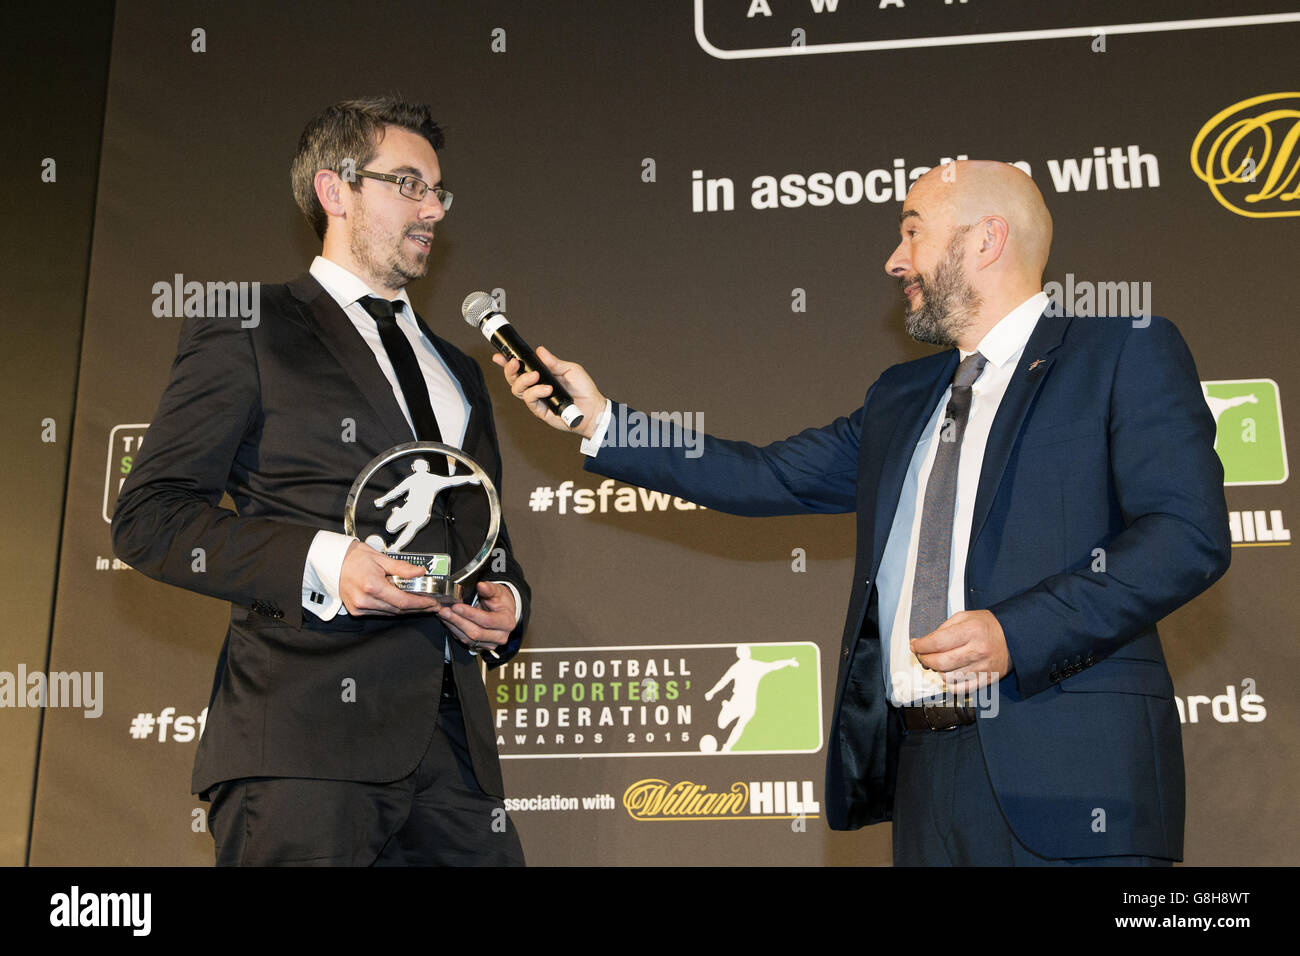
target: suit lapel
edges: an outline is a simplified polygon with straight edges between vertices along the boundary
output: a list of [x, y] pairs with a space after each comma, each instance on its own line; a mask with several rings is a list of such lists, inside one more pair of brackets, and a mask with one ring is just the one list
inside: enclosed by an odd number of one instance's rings
[[392, 445], [413, 441], [414, 436], [393, 394], [392, 387], [375, 361], [374, 355], [345, 313], [316, 280], [308, 273], [290, 282], [288, 287], [303, 305], [304, 317], [334, 357], [354, 381], [358, 389], [385, 427]]
[[1053, 318], [1044, 313], [1040, 318], [1023, 351], [996, 413], [987, 442], [975, 499], [970, 541], [972, 551], [992, 504], [1014, 446], [1019, 436], [1029, 408], [1055, 360], [1051, 354], [1060, 344], [1070, 318]]
[[895, 395], [892, 407], [881, 410], [897, 423], [885, 451], [877, 492], [873, 552], [876, 572], [890, 532], [905, 476], [923, 429], [944, 392], [950, 384], [958, 364], [958, 352], [954, 348], [937, 367], [937, 373], [919, 375], [903, 386]]

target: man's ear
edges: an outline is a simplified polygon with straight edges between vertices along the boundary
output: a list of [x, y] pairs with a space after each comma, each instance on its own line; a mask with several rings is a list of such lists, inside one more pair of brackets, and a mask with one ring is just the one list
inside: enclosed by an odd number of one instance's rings
[[318, 201], [329, 217], [346, 217], [349, 205], [351, 188], [335, 171], [327, 169], [322, 169], [317, 171], [313, 179], [313, 184]]
[[987, 216], [976, 226], [979, 237], [979, 245], [977, 253], [977, 268], [983, 269], [998, 261], [1004, 251], [1009, 233], [1009, 226], [1005, 219], [999, 216]]

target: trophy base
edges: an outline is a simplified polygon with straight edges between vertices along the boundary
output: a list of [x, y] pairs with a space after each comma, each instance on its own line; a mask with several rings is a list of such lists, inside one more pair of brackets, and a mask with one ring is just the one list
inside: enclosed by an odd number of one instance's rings
[[411, 593], [433, 597], [443, 604], [465, 603], [463, 586], [450, 577], [450, 556], [443, 554], [418, 554], [394, 552], [388, 552], [389, 557], [423, 566], [431, 573], [411, 578], [405, 578], [394, 575], [389, 575], [389, 579], [398, 589]]
[[433, 597], [445, 605], [469, 602], [464, 599], [462, 585], [449, 579], [431, 575], [412, 578], [402, 578], [395, 576], [389, 576], [389, 580], [402, 591]]

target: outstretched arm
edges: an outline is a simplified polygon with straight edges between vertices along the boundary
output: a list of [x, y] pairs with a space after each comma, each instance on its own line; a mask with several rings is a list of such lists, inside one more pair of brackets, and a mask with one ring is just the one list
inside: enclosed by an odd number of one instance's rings
[[[764, 446], [686, 433], [678, 425], [669, 423], [667, 441], [661, 440], [658, 447], [623, 447], [607, 435], [597, 455], [586, 460], [587, 470], [684, 498], [713, 509], [746, 516], [850, 512], [856, 509], [860, 427], [871, 392], [863, 407], [822, 428], [808, 429], [787, 439]], [[538, 355], [569, 392], [584, 414], [581, 432], [592, 439], [607, 401], [581, 364], [561, 360], [539, 347]], [[551, 392], [550, 386], [537, 384], [537, 372], [519, 375], [517, 363], [494, 355], [516, 397], [524, 401], [535, 415], [559, 430], [572, 433], [542, 400]], [[615, 415], [640, 415], [621, 406], [614, 406]], [[693, 458], [683, 450], [695, 450]]]
[[712, 688], [705, 693], [705, 700], [711, 700], [716, 693], [734, 679], [734, 674], [735, 667], [734, 665], [726, 671]]

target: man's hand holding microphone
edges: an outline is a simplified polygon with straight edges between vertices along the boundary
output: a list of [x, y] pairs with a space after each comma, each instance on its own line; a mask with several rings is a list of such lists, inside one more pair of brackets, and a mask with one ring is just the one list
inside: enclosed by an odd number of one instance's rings
[[501, 367], [514, 395], [524, 401], [536, 416], [557, 430], [579, 434], [588, 439], [594, 435], [607, 403], [588, 374], [579, 364], [561, 361], [544, 348], [533, 350], [516, 332], [486, 292], [473, 292], [462, 303], [462, 313], [467, 323], [479, 329], [498, 352], [492, 356], [494, 363]]
[[580, 364], [561, 361], [543, 347], [538, 347], [536, 354], [549, 372], [567, 391], [582, 414], [582, 419], [577, 428], [570, 428], [551, 408], [545, 400], [555, 392], [552, 385], [540, 382], [540, 371], [522, 371], [519, 359], [507, 359], [499, 353], [493, 355], [492, 360], [501, 367], [514, 395], [522, 400], [537, 417], [558, 430], [569, 433], [577, 432], [585, 438], [593, 437], [606, 405], [606, 398], [597, 389], [594, 382]]

